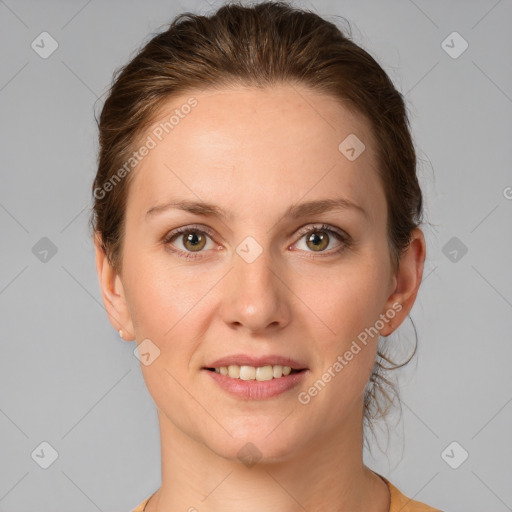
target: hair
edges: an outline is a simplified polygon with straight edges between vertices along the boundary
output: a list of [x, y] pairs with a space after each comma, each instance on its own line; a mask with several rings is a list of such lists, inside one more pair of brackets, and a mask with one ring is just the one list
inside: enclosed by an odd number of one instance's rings
[[[377, 172], [387, 199], [387, 238], [393, 270], [397, 270], [402, 254], [409, 246], [412, 231], [422, 222], [422, 194], [416, 174], [416, 156], [403, 96], [395, 88], [387, 74], [369, 53], [355, 43], [334, 24], [309, 11], [298, 9], [284, 2], [264, 2], [249, 7], [231, 1], [209, 16], [198, 15], [187, 12], [178, 15], [164, 31], [153, 36], [125, 66], [116, 70], [98, 122], [99, 136], [98, 166], [92, 189], [94, 202], [90, 225], [111, 265], [120, 274], [122, 270], [122, 245], [124, 234], [127, 196], [133, 173], [119, 173], [132, 156], [138, 142], [159, 111], [172, 97], [196, 90], [241, 86], [266, 88], [281, 84], [298, 84], [335, 98], [368, 121], [376, 144]], [[398, 397], [398, 392], [382, 371], [400, 368], [411, 360], [417, 350], [417, 335], [414, 352], [405, 363], [397, 365], [379, 348], [374, 368], [364, 392], [364, 419], [373, 431], [372, 420], [386, 415], [387, 407], [381, 407], [380, 399], [392, 404], [387, 388]]]

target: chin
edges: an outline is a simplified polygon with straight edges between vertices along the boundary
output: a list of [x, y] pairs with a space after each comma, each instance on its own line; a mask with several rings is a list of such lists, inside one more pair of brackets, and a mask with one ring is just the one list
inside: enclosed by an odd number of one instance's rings
[[250, 468], [255, 464], [273, 464], [283, 462], [292, 458], [306, 441], [295, 436], [290, 431], [290, 425], [284, 426], [286, 420], [262, 422], [260, 417], [253, 427], [227, 427], [233, 437], [227, 435], [210, 443], [205, 442], [216, 454], [227, 460], [240, 462]]

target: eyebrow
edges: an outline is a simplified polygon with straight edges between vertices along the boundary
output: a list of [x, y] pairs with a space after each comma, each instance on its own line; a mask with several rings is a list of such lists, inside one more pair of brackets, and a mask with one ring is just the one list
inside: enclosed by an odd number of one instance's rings
[[[283, 218], [300, 218], [319, 214], [330, 211], [354, 210], [360, 213], [369, 221], [370, 219], [367, 211], [359, 205], [348, 199], [339, 197], [340, 198], [316, 200], [292, 205], [283, 213]], [[151, 207], [146, 213], [146, 220], [150, 217], [160, 214], [171, 209], [175, 209], [185, 211], [197, 215], [208, 217], [218, 217], [227, 220], [233, 216], [221, 208], [213, 204], [201, 201], [179, 200], [169, 202]]]

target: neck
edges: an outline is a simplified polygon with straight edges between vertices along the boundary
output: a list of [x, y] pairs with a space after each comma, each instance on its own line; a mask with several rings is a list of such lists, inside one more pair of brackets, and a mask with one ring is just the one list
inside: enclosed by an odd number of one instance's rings
[[249, 510], [264, 510], [270, 512], [296, 512], [299, 507], [310, 512], [322, 511], [329, 512], [388, 512], [390, 504], [389, 491], [384, 481], [362, 463], [362, 427], [354, 429], [354, 425], [347, 425], [335, 436], [326, 435], [313, 438], [289, 455], [277, 459], [263, 458], [250, 467], [237, 459], [223, 457], [215, 453], [198, 440], [194, 439], [176, 427], [160, 410], [159, 417], [161, 439], [162, 485], [146, 505], [145, 512], [180, 510], [195, 512], [225, 512], [238, 511], [242, 508]]

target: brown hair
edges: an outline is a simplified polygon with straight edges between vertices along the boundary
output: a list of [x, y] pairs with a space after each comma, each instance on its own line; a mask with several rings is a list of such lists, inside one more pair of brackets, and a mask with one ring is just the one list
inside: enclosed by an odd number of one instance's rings
[[[391, 259], [396, 272], [403, 251], [408, 247], [412, 230], [422, 222], [422, 195], [416, 174], [416, 157], [403, 97], [396, 89], [386, 73], [371, 55], [352, 41], [334, 24], [309, 11], [301, 10], [282, 2], [263, 2], [250, 7], [235, 3], [226, 4], [210, 16], [195, 15], [187, 12], [179, 15], [165, 31], [154, 36], [127, 65], [116, 71], [98, 123], [100, 143], [97, 174], [93, 184], [94, 205], [90, 225], [101, 244], [112, 266], [120, 273], [126, 199], [132, 172], [116, 183], [116, 175], [133, 153], [136, 144], [159, 110], [171, 97], [198, 89], [238, 85], [268, 87], [279, 83], [300, 84], [339, 99], [368, 120], [377, 144], [378, 172], [387, 200], [388, 218], [387, 233]], [[369, 420], [385, 414], [379, 404], [378, 393], [391, 403], [386, 387], [398, 394], [391, 383], [382, 375], [382, 370], [398, 368], [409, 362], [416, 352], [417, 342], [413, 354], [406, 362], [393, 368], [383, 365], [382, 361], [394, 364], [380, 349], [364, 398], [364, 420]]]

